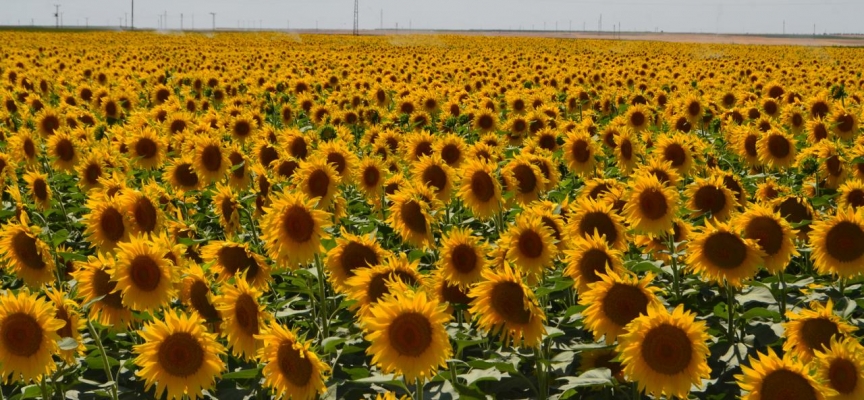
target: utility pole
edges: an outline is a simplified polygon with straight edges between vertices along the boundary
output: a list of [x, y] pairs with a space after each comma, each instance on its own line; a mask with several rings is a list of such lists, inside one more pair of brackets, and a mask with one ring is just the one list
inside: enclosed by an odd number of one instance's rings
[[598, 24], [598, 33], [602, 32], [602, 14], [600, 14], [600, 16]]
[[383, 9], [384, 8], [380, 9], [380, 29], [383, 30]]
[[215, 33], [215, 19], [216, 13], [210, 12], [210, 13], [212, 17], [212, 29]]
[[355, 0], [354, 3], [354, 10], [353, 31], [353, 35], [357, 36], [358, 34], [359, 36], [359, 0]]
[[182, 12], [181, 15], [181, 20], [180, 29], [181, 31], [183, 30], [184, 16]]
[[783, 35], [787, 34], [786, 33], [785, 26], [785, 20], [783, 20]]
[[[55, 18], [55, 28], [59, 28], [60, 23], [59, 22], [59, 9], [60, 5], [58, 4], [54, 4], [55, 10], [54, 16]], [[814, 27], [814, 31], [815, 33], [815, 29]]]
[[195, 29], [194, 22], [194, 14], [192, 14], [191, 17], [191, 29], [193, 30]]
[[167, 31], [168, 27], [167, 18], [167, 10], [165, 10], [164, 13], [164, 17], [163, 19], [164, 23], [164, 27]]
[[571, 33], [572, 31], [572, 20], [570, 20], [569, 23], [569, 29], [568, 29]]
[[131, 29], [135, 30], [134, 29], [134, 0], [131, 0]]
[[128, 13], [124, 13], [124, 26], [127, 27], [128, 27]]
[[85, 26], [88, 27], [89, 27], [89, 17], [85, 17]]

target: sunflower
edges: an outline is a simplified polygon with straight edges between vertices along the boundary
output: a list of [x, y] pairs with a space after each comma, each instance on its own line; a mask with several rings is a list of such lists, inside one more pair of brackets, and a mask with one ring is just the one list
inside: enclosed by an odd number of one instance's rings
[[635, 174], [643, 173], [653, 175], [660, 181], [660, 183], [670, 187], [677, 187], [679, 182], [679, 175], [676, 169], [672, 167], [672, 163], [655, 157], [648, 160], [646, 164], [638, 169]]
[[515, 346], [538, 347], [546, 331], [544, 325], [546, 318], [544, 312], [540, 309], [534, 294], [522, 281], [521, 275], [506, 263], [495, 271], [489, 270], [485, 271], [483, 275], [484, 280], [476, 284], [469, 292], [469, 297], [473, 298], [470, 310], [471, 314], [477, 316], [479, 328], [493, 335], [501, 335], [504, 343]]
[[325, 363], [311, 350], [309, 343], [297, 337], [296, 333], [277, 324], [272, 324], [255, 338], [262, 341], [266, 344], [259, 350], [258, 357], [262, 362], [267, 361], [262, 372], [264, 379], [264, 386], [271, 388], [275, 398], [282, 399], [307, 400], [313, 400], [326, 391], [325, 381], [331, 368]]
[[859, 124], [858, 114], [851, 112], [840, 106], [835, 109], [830, 115], [829, 119], [832, 131], [839, 139], [847, 141], [854, 139], [858, 132]]
[[36, 128], [43, 137], [49, 137], [55, 134], [62, 126], [62, 120], [56, 111], [48, 108], [43, 108], [34, 116]]
[[58, 368], [52, 357], [60, 351], [57, 343], [60, 339], [57, 331], [64, 327], [65, 321], [55, 318], [55, 311], [49, 302], [23, 289], [17, 295], [10, 292], [0, 296], [0, 356], [4, 363], [0, 364], [0, 374], [4, 383], [11, 383], [37, 381], [52, 373]]
[[206, 182], [213, 182], [221, 179], [231, 164], [226, 150], [222, 145], [222, 141], [218, 138], [208, 135], [202, 135], [193, 140], [190, 144], [193, 148], [192, 167], [198, 177]]
[[473, 125], [474, 129], [475, 129], [481, 133], [486, 133], [494, 131], [497, 129], [499, 123], [498, 119], [498, 115], [492, 110], [483, 109], [474, 114]]
[[674, 189], [664, 185], [653, 175], [645, 174], [637, 178], [633, 185], [626, 205], [623, 210], [629, 225], [635, 229], [645, 233], [659, 235], [672, 229], [678, 202], [678, 192]]
[[348, 289], [348, 298], [356, 301], [352, 308], [359, 308], [359, 316], [367, 315], [372, 307], [384, 298], [387, 294], [408, 288], [410, 286], [423, 286], [424, 278], [418, 271], [419, 260], [409, 261], [405, 253], [397, 255], [389, 255], [378, 265], [372, 266], [355, 271], [355, 275], [344, 282]]
[[358, 168], [356, 182], [356, 186], [370, 202], [375, 203], [380, 202], [383, 192], [383, 184], [386, 171], [384, 164], [379, 158], [371, 156], [367, 156], [360, 161]]
[[118, 243], [126, 240], [129, 235], [129, 230], [126, 224], [124, 209], [117, 198], [103, 198], [93, 197], [88, 200], [86, 206], [90, 209], [89, 213], [85, 215], [84, 220], [86, 227], [85, 231], [92, 246], [97, 248], [101, 251], [105, 251], [110, 252], [116, 247]]
[[194, 167], [193, 161], [188, 158], [184, 157], [172, 161], [165, 170], [163, 177], [163, 181], [169, 182], [176, 189], [182, 193], [200, 189], [202, 182]]
[[748, 166], [755, 167], [761, 165], [760, 154], [756, 144], [760, 141], [761, 132], [750, 126], [735, 126], [729, 130], [729, 141], [732, 148], [743, 160]]
[[258, 300], [261, 296], [261, 292], [255, 288], [247, 284], [245, 279], [237, 279], [234, 285], [224, 286], [223, 294], [215, 299], [216, 308], [221, 312], [223, 320], [222, 329], [225, 333], [231, 346], [233, 355], [244, 358], [246, 360], [252, 360], [262, 345], [259, 335], [261, 329], [270, 319], [263, 305], [259, 304]]
[[132, 189], [122, 191], [117, 200], [122, 210], [128, 221], [127, 224], [132, 234], [146, 234], [158, 232], [163, 226], [165, 219], [164, 213], [160, 206], [159, 201], [153, 198], [152, 193], [147, 193]]
[[810, 144], [816, 144], [825, 139], [829, 137], [829, 127], [827, 123], [821, 118], [816, 118], [808, 121], [806, 125], [807, 139]]
[[547, 200], [545, 201], [532, 203], [531, 207], [527, 211], [529, 214], [538, 216], [545, 227], [548, 228], [554, 242], [556, 243], [557, 253], [567, 248], [568, 244], [564, 239], [565, 225], [564, 219], [561, 214], [564, 209], [564, 205], [551, 202]]
[[513, 197], [518, 204], [522, 205], [526, 205], [539, 199], [540, 193], [546, 189], [548, 182], [539, 167], [533, 163], [529, 155], [525, 154], [521, 154], [516, 156], [502, 168], [501, 175], [507, 187], [507, 190], [513, 193]]
[[41, 152], [41, 146], [39, 145], [38, 138], [33, 135], [28, 129], [21, 129], [13, 136], [9, 140], [7, 152], [11, 155], [19, 162], [23, 162], [29, 165], [33, 165], [38, 162], [38, 158]]
[[252, 117], [251, 113], [246, 113], [244, 114], [238, 114], [237, 116], [231, 117], [227, 124], [228, 129], [233, 139], [241, 143], [243, 143], [250, 138], [254, 137], [259, 125], [257, 121]]
[[763, 264], [768, 271], [773, 274], [784, 270], [793, 256], [798, 254], [794, 242], [794, 238], [790, 224], [768, 206], [757, 204], [751, 207], [744, 213], [736, 217], [732, 225], [740, 227], [743, 238], [755, 240], [764, 253]]
[[577, 130], [568, 133], [563, 146], [565, 159], [568, 167], [573, 173], [582, 176], [593, 175], [596, 161], [594, 156], [598, 153], [597, 145], [586, 131]]
[[515, 223], [501, 237], [499, 246], [506, 249], [506, 258], [518, 268], [533, 282], [539, 281], [543, 274], [545, 269], [554, 267], [552, 262], [557, 252], [557, 248], [552, 235], [552, 230], [545, 225], [539, 216], [528, 213], [523, 213], [517, 217]]
[[707, 214], [711, 220], [718, 221], [725, 221], [729, 219], [736, 201], [732, 191], [727, 188], [723, 183], [722, 177], [715, 175], [704, 178], [697, 178], [688, 188], [685, 194], [689, 199], [687, 206], [692, 212], [692, 217], [696, 217]]
[[35, 170], [26, 172], [23, 177], [28, 186], [32, 198], [38, 209], [44, 211], [50, 208], [50, 204], [52, 196], [51, 189], [48, 184], [48, 175]]
[[580, 351], [580, 361], [579, 372], [587, 372], [594, 369], [603, 368], [609, 369], [612, 376], [620, 383], [625, 383], [623, 372], [623, 366], [620, 361], [616, 361], [619, 359], [619, 353], [613, 348], [604, 348], [585, 350]]
[[77, 163], [79, 154], [76, 143], [72, 137], [66, 132], [59, 131], [49, 138], [47, 144], [47, 148], [49, 157], [53, 158], [53, 166], [57, 169], [67, 171], [72, 171]]
[[761, 261], [766, 256], [755, 240], [740, 237], [727, 223], [707, 221], [705, 225], [700, 232], [696, 233], [687, 247], [687, 264], [693, 271], [702, 275], [705, 279], [716, 282], [722, 286], [730, 285], [737, 288], [742, 286], [743, 281], [754, 276], [758, 269]]
[[803, 240], [807, 240], [807, 234], [812, 230], [810, 222], [814, 221], [815, 212], [807, 199], [791, 195], [776, 198], [772, 203], [774, 211], [779, 213], [786, 221], [793, 225], [800, 225], [796, 230], [798, 234]]
[[82, 192], [86, 192], [93, 188], [100, 187], [99, 181], [106, 173], [106, 167], [105, 160], [108, 156], [98, 149], [94, 149], [82, 157], [76, 167], [76, 171], [79, 177], [78, 184], [82, 188]]
[[749, 357], [750, 366], [742, 366], [742, 374], [734, 376], [740, 388], [748, 393], [743, 396], [741, 400], [826, 400], [826, 396], [834, 394], [832, 390], [815, 380], [809, 373], [810, 368], [787, 353], [782, 358], [778, 357], [772, 348], [768, 347], [767, 354], [759, 353], [759, 360]]
[[59, 349], [58, 356], [63, 359], [66, 363], [75, 363], [76, 357], [80, 357], [84, 355], [86, 348], [80, 333], [85, 324], [78, 311], [78, 304], [73, 300], [67, 297], [67, 294], [61, 290], [53, 289], [55, 290], [46, 291], [46, 295], [53, 305], [55, 313], [55, 318], [64, 322], [66, 324], [55, 331], [60, 339], [71, 338], [77, 343], [77, 347], [70, 349]]
[[225, 348], [216, 339], [215, 335], [207, 332], [203, 325], [203, 321], [195, 314], [176, 313], [172, 312], [165, 312], [164, 320], [156, 319], [137, 332], [145, 343], [134, 346], [134, 351], [137, 355], [134, 362], [140, 369], [134, 373], [145, 381], [145, 391], [156, 385], [156, 397], [161, 398], [167, 389], [167, 398], [174, 399], [187, 397], [194, 399], [204, 396], [202, 391], [213, 387], [216, 379], [226, 367], [220, 357], [225, 354]]
[[449, 202], [453, 185], [454, 173], [452, 168], [437, 154], [429, 156], [423, 156], [414, 165], [412, 172], [415, 180], [415, 184], [424, 185], [432, 189], [439, 200], [445, 203]]
[[219, 282], [225, 282], [235, 277], [243, 277], [247, 283], [256, 288], [265, 288], [270, 279], [270, 268], [262, 256], [253, 252], [247, 243], [236, 243], [228, 241], [212, 241], [201, 249], [201, 257], [206, 262], [213, 262], [212, 266]]
[[238, 145], [234, 144], [228, 150], [228, 159], [231, 164], [228, 175], [228, 184], [235, 189], [241, 191], [246, 189], [251, 181], [250, 166], [248, 159]]
[[609, 271], [617, 273], [623, 273], [622, 258], [621, 252], [610, 247], [602, 237], [595, 233], [588, 237], [578, 237], [573, 239], [569, 250], [565, 250], [566, 264], [563, 274], [574, 280], [574, 286], [580, 294], [588, 291], [593, 283], [601, 281], [601, 276]]
[[407, 160], [405, 161], [414, 162], [419, 161], [421, 157], [434, 155], [434, 147], [435, 139], [431, 133], [423, 131], [411, 134], [402, 142], [404, 149], [403, 151]]
[[840, 209], [836, 211], [835, 216], [815, 223], [812, 230], [809, 234], [810, 242], [813, 247], [813, 261], [817, 271], [822, 274], [831, 274], [846, 278], [854, 277], [862, 272], [862, 260], [864, 260], [864, 214], [855, 212], [852, 208]]
[[789, 188], [779, 185], [775, 179], [770, 177], [758, 184], [755, 194], [755, 197], [758, 202], [769, 203], [787, 192]]
[[343, 293], [348, 291], [347, 280], [355, 275], [358, 270], [381, 264], [389, 253], [381, 247], [373, 236], [362, 236], [349, 234], [343, 227], [341, 231], [341, 237], [336, 238], [336, 245], [327, 253], [325, 264], [329, 274], [329, 280], [337, 292]]
[[550, 152], [554, 152], [558, 150], [559, 147], [558, 142], [558, 133], [554, 129], [547, 128], [537, 133], [537, 134], [532, 140], [532, 144], [537, 147]]
[[795, 160], [796, 156], [796, 141], [789, 135], [777, 129], [773, 129], [763, 134], [757, 142], [757, 148], [760, 162], [770, 167], [777, 168], [787, 168], [791, 166]]
[[568, 216], [567, 231], [571, 238], [589, 238], [597, 235], [604, 238], [607, 244], [611, 247], [620, 250], [626, 249], [627, 243], [627, 236], [622, 222], [623, 218], [613, 211], [613, 204], [588, 198], [584, 198], [571, 204]]
[[123, 304], [134, 310], [145, 311], [156, 311], [170, 302], [175, 294], [174, 285], [175, 276], [173, 264], [163, 256], [169, 251], [160, 247], [159, 243], [139, 236], [132, 236], [129, 242], [118, 243], [117, 260], [112, 271], [112, 280], [117, 282], [116, 289], [122, 292]]
[[340, 182], [348, 184], [353, 182], [356, 169], [359, 161], [357, 157], [348, 145], [342, 140], [334, 140], [321, 144], [318, 148], [315, 153], [325, 159], [327, 164], [332, 165], [338, 175]]
[[831, 339], [830, 346], [823, 352], [816, 352], [816, 374], [819, 381], [824, 382], [826, 386], [836, 391], [836, 395], [828, 397], [833, 400], [852, 400], [864, 398], [864, 349], [858, 341], [851, 337], [839, 341], [836, 336]]
[[701, 386], [702, 380], [710, 377], [711, 370], [706, 361], [709, 351], [708, 347], [705, 343], [710, 338], [704, 321], [695, 321], [696, 314], [685, 311], [683, 305], [678, 305], [671, 314], [663, 306], [649, 307], [646, 315], [638, 316], [625, 326], [625, 334], [618, 336], [619, 343], [617, 347], [627, 378], [638, 382], [639, 390], [658, 396], [687, 398], [691, 385]]
[[693, 94], [691, 94], [681, 99], [680, 106], [688, 119], [693, 125], [699, 125], [702, 119], [704, 111], [704, 107], [700, 98]]
[[651, 125], [651, 119], [652, 121], [650, 110], [644, 105], [638, 104], [637, 105], [629, 107], [626, 112], [625, 117], [628, 127], [632, 128], [637, 133], [645, 129]]
[[501, 210], [501, 184], [495, 176], [495, 165], [481, 160], [472, 159], [466, 162], [461, 169], [458, 174], [461, 178], [458, 194], [468, 208], [470, 208], [475, 217], [482, 220], [488, 219]]
[[326, 158], [320, 157], [313, 157], [300, 163], [299, 167], [293, 174], [292, 178], [299, 189], [309, 198], [317, 201], [317, 206], [322, 209], [326, 208], [332, 203], [333, 199], [337, 194], [337, 187], [341, 179], [338, 175], [333, 164], [328, 163]]
[[642, 153], [642, 145], [637, 136], [629, 129], [623, 129], [616, 139], [616, 145], [614, 152], [618, 168], [623, 175], [629, 175], [635, 169], [639, 162], [639, 157]]
[[82, 304], [92, 303], [89, 314], [89, 319], [98, 321], [102, 325], [114, 326], [119, 325], [125, 326], [133, 321], [132, 312], [123, 304], [121, 292], [116, 289], [117, 282], [111, 280], [111, 271], [115, 262], [113, 257], [106, 256], [103, 252], [95, 256], [90, 256], [87, 262], [82, 264], [81, 268], [72, 273], [77, 283], [78, 296], [82, 299]]
[[693, 155], [691, 150], [690, 141], [684, 134], [679, 133], [672, 135], [661, 135], [655, 146], [654, 155], [661, 160], [670, 162], [672, 167], [682, 176], [687, 176], [693, 165]]
[[304, 264], [310, 261], [321, 251], [321, 240], [325, 234], [323, 227], [328, 224], [328, 213], [315, 208], [315, 200], [310, 200], [302, 193], [292, 193], [284, 192], [277, 195], [270, 206], [265, 208], [266, 213], [261, 222], [262, 237], [265, 241], [265, 247], [271, 258], [278, 263], [294, 269], [300, 264]]
[[[588, 290], [580, 291], [581, 295], [579, 299], [579, 303], [587, 307], [583, 313], [586, 328], [593, 330], [595, 341], [605, 336], [605, 340], [608, 345], [614, 343], [619, 335], [626, 333], [625, 327], [634, 319], [647, 313], [649, 308], [663, 306], [655, 294], [659, 289], [649, 285], [655, 276], [649, 273], [641, 279], [627, 271], [623, 271], [619, 274], [612, 269], [606, 269], [604, 273], [595, 274], [597, 279]], [[591, 275], [596, 272], [592, 268]]]
[[787, 311], [786, 316], [789, 321], [783, 324], [786, 340], [783, 346], [783, 350], [794, 354], [803, 362], [810, 362], [817, 352], [825, 351], [831, 340], [835, 336], [841, 340], [858, 329], [833, 313], [834, 305], [833, 300], [829, 299], [825, 305], [815, 301], [809, 304], [809, 309], [803, 309], [798, 313]]
[[864, 206], [864, 182], [857, 179], [850, 179], [838, 188], [839, 195], [837, 198], [837, 209], [844, 209], [851, 208], [857, 211], [858, 208]]
[[213, 302], [213, 291], [210, 286], [211, 277], [195, 262], [189, 264], [180, 282], [178, 293], [181, 302], [194, 311], [203, 319], [209, 323], [218, 323], [217, 326], [221, 324], [222, 317], [216, 308]]
[[436, 205], [441, 203], [436, 199], [423, 196], [421, 191], [413, 187], [406, 187], [388, 198], [393, 202], [389, 210], [387, 222], [402, 238], [404, 242], [419, 247], [434, 247], [435, 245], [431, 229], [436, 218], [432, 211], [436, 209]]

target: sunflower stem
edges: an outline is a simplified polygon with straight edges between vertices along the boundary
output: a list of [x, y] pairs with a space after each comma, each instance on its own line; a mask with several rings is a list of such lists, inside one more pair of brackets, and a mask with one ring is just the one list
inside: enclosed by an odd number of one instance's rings
[[631, 399], [636, 400], [641, 399], [641, 395], [638, 387], [638, 383], [634, 381], [631, 385]]
[[845, 296], [845, 292], [846, 280], [845, 278], [840, 278], [839, 281], [839, 287], [838, 289], [841, 295], [841, 296]]
[[329, 337], [328, 314], [327, 310], [326, 289], [325, 287], [326, 283], [322, 262], [319, 254], [315, 254], [314, 261], [318, 278], [319, 300], [319, 305], [320, 309], [319, 311], [321, 334], [322, 334], [321, 341]]
[[118, 400], [117, 383], [114, 379], [111, 370], [107, 354], [100, 337], [93, 326], [92, 321], [88, 319], [87, 322], [87, 326], [91, 336], [95, 342], [99, 350], [100, 354], [105, 370], [106, 376], [111, 383], [111, 396], [113, 400]]
[[785, 273], [781, 270], [778, 274], [779, 281], [780, 285], [780, 291], [778, 304], [780, 311], [781, 316], [785, 321], [786, 307], [786, 290], [787, 288], [785, 280]]
[[680, 272], [678, 268], [677, 261], [677, 256], [675, 247], [674, 236], [673, 234], [668, 234], [668, 246], [670, 255], [672, 272], [673, 274], [673, 290], [676, 301], [680, 299], [682, 295], [680, 287]]
[[731, 345], [735, 345], [735, 314], [734, 303], [735, 289], [726, 281], [727, 302], [728, 326], [728, 340]]
[[545, 361], [545, 357], [543, 349], [543, 343], [541, 342], [540, 346], [535, 349], [536, 361], [536, 370], [538, 382], [538, 398], [542, 399], [546, 399], [548, 396], [548, 388], [546, 376], [546, 372], [544, 368]]
[[424, 399], [424, 395], [423, 388], [424, 386], [421, 380], [421, 378], [416, 378], [415, 396], [415, 400], [422, 400]]
[[243, 212], [244, 212], [249, 220], [250, 224], [250, 230], [252, 233], [253, 238], [253, 242], [256, 248], [261, 248], [260, 240], [258, 234], [256, 225], [254, 219], [249, 211], [242, 207], [238, 208]]
[[47, 382], [47, 375], [43, 374], [40, 385], [42, 396], [43, 399], [47, 400], [52, 398], [49, 394]]

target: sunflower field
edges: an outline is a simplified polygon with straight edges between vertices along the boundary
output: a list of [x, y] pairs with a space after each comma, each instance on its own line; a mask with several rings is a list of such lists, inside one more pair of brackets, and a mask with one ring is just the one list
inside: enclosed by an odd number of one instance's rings
[[861, 133], [864, 57], [863, 49], [416, 35], [365, 37], [271, 33], [161, 34], [146, 32], [4, 32], [0, 32], [0, 266], [0, 398], [437, 399], [864, 399], [864, 351], [857, 332], [864, 324], [864, 137]]

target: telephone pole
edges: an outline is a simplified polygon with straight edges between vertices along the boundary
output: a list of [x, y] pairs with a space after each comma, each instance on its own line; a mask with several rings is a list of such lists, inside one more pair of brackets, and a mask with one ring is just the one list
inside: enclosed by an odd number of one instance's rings
[[380, 29], [383, 30], [383, 7], [380, 11]]
[[355, 0], [354, 3], [354, 10], [353, 31], [353, 35], [357, 36], [358, 34], [359, 36], [359, 0]]
[[59, 28], [59, 9], [60, 5], [58, 4], [54, 4], [55, 10], [54, 16], [55, 18], [55, 28]]
[[216, 13], [212, 12], [210, 12], [210, 13], [212, 17], [212, 29], [215, 33], [215, 19]]
[[182, 12], [181, 15], [181, 20], [180, 29], [182, 32], [183, 28], [184, 16]]

